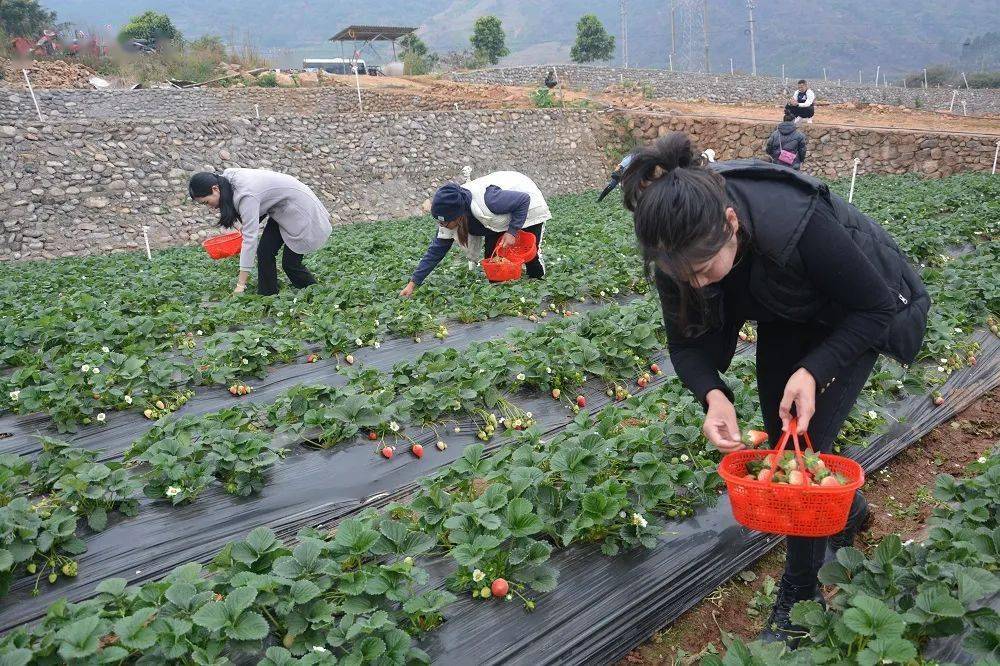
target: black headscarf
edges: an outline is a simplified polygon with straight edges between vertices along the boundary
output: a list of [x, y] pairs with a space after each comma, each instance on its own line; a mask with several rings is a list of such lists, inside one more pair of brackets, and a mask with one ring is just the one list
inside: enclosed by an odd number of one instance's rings
[[198, 172], [192, 176], [189, 182], [189, 194], [193, 199], [212, 195], [212, 186], [218, 186], [220, 195], [219, 207], [220, 215], [220, 225], [227, 228], [232, 228], [236, 221], [242, 221], [233, 199], [233, 191], [231, 183], [221, 175], [209, 172]]

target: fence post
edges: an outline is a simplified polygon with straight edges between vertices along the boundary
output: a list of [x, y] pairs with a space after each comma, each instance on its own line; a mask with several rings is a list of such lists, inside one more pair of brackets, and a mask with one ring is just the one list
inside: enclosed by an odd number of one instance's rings
[[29, 78], [27, 69], [22, 69], [23, 76], [26, 82], [35, 107], [39, 122], [44, 120], [43, 119], [36, 96], [35, 96], [32, 85]]
[[854, 158], [853, 165], [853, 169], [849, 193], [848, 202], [852, 203], [853, 199], [853, 195], [855, 187], [855, 183], [859, 164], [860, 164], [860, 158]]
[[957, 90], [953, 90], [953, 93], [949, 108], [949, 113], [952, 113], [957, 94]]
[[991, 174], [995, 174], [997, 167], [998, 157], [1000, 157], [1000, 140], [997, 140], [996, 145], [996, 149]]
[[142, 226], [142, 231], [144, 239], [145, 249], [147, 255], [147, 259], [151, 262], [151, 253], [148, 235], [148, 231], [149, 227], [145, 225]]

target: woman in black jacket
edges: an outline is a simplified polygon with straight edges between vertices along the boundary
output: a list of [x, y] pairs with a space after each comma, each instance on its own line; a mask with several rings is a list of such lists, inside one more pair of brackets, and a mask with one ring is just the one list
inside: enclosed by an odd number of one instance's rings
[[[637, 153], [623, 176], [625, 204], [633, 212], [636, 236], [660, 296], [672, 363], [680, 379], [701, 401], [706, 411], [703, 432], [723, 454], [743, 448], [732, 394], [720, 376], [733, 359], [740, 327], [748, 320], [756, 321], [758, 389], [764, 422], [773, 444], [795, 415], [801, 432], [809, 431], [816, 450], [828, 452], [881, 353], [912, 363], [921, 347], [930, 300], [919, 278], [887, 232], [814, 178], [759, 160], [738, 160], [701, 166], [685, 133], [673, 133]], [[761, 639], [795, 641], [797, 630], [788, 613], [796, 601], [819, 597], [817, 571], [836, 549], [850, 545], [868, 518], [867, 504], [858, 492], [845, 531], [828, 539], [788, 538], [786, 566], [772, 613]]]

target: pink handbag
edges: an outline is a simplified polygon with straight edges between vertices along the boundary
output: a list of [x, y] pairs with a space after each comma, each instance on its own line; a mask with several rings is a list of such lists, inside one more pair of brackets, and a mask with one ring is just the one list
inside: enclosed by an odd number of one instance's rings
[[778, 162], [791, 166], [793, 165], [797, 157], [796, 153], [781, 148], [780, 132], [779, 134], [779, 149]]

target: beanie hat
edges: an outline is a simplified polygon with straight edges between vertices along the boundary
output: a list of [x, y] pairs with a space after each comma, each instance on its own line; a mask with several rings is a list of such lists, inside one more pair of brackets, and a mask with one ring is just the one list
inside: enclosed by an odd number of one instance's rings
[[433, 197], [431, 207], [431, 215], [440, 223], [450, 222], [463, 215], [468, 211], [472, 200], [471, 192], [454, 183], [447, 183], [436, 191]]

